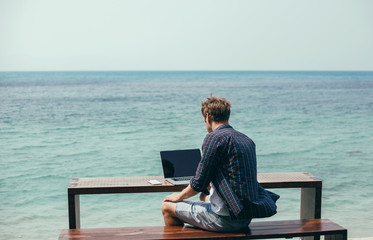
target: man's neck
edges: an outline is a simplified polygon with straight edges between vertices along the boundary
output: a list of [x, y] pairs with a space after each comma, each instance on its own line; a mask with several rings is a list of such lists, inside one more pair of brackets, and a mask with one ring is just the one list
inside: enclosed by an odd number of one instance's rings
[[229, 123], [227, 122], [216, 122], [212, 121], [211, 125], [212, 131], [213, 131], [219, 127], [223, 125], [225, 125]]

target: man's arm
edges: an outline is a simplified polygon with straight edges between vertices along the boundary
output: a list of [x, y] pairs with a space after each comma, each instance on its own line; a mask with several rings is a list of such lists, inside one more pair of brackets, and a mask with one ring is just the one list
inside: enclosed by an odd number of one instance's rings
[[166, 196], [166, 199], [165, 197], [164, 202], [179, 202], [183, 200], [194, 196], [198, 194], [198, 192], [194, 190], [189, 185], [179, 193], [174, 193], [170, 195]]
[[195, 176], [191, 178], [190, 184], [191, 188], [196, 191], [202, 192], [206, 195], [210, 195], [209, 194], [208, 188], [211, 182], [213, 177], [217, 172], [220, 165], [220, 161], [222, 156], [221, 154], [222, 150], [224, 153], [224, 140], [210, 133], [206, 137], [202, 146], [203, 152], [202, 158], [198, 166]]

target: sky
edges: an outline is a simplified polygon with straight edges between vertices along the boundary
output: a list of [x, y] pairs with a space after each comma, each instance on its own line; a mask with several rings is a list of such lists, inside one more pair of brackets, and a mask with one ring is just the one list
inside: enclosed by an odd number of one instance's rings
[[373, 0], [368, 0], [252, 0], [190, 0], [186, 1], [168, 0], [6, 0], [0, 0], [0, 71], [104, 71], [117, 70], [121, 71], [156, 70], [373, 70]]

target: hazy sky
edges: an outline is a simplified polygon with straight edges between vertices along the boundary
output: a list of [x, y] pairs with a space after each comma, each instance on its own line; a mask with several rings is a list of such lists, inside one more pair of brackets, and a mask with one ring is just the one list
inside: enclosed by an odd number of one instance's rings
[[0, 0], [0, 71], [29, 70], [223, 70], [373, 70], [373, 0], [332, 0], [311, 0], [307, 1], [295, 0], [252, 1], [248, 0], [190, 0], [186, 1], [168, 0], [118, 0], [60, 0]]

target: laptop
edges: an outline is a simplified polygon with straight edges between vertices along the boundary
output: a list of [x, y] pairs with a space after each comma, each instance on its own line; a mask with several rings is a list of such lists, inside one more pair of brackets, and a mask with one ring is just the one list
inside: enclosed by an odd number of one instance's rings
[[182, 185], [189, 184], [190, 180], [195, 174], [199, 163], [201, 159], [201, 154], [200, 149], [189, 149], [185, 150], [161, 151], [160, 153], [161, 157], [164, 176], [165, 180], [175, 185]]

